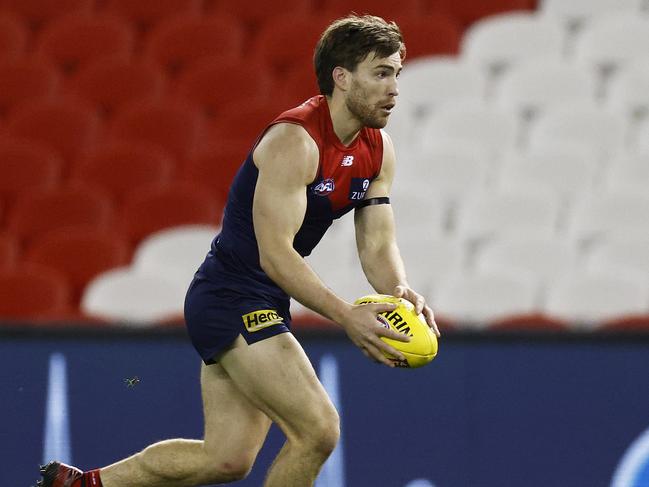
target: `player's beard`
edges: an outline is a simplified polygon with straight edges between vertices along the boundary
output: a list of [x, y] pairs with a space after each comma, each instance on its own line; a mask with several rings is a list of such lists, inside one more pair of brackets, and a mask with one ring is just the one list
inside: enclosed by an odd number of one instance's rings
[[352, 81], [350, 92], [346, 99], [346, 106], [350, 113], [360, 121], [362, 125], [370, 128], [379, 129], [386, 126], [388, 119], [379, 115], [381, 111], [379, 107], [370, 105], [365, 101], [369, 98], [366, 92], [356, 81]]

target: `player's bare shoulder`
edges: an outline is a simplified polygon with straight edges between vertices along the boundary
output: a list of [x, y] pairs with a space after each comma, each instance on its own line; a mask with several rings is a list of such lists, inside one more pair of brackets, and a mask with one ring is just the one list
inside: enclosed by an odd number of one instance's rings
[[260, 171], [276, 171], [280, 173], [290, 172], [294, 176], [304, 177], [305, 182], [309, 183], [316, 177], [319, 159], [319, 152], [317, 144], [305, 129], [301, 125], [290, 123], [278, 123], [269, 128], [257, 145], [253, 153], [253, 159], [255, 164]]

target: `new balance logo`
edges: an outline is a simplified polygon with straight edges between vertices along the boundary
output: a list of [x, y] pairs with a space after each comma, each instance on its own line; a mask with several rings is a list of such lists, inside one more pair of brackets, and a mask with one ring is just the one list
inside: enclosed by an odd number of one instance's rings
[[347, 166], [345, 167], [351, 166], [353, 165], [354, 157], [353, 155], [347, 155], [343, 157], [341, 164], [341, 166]]

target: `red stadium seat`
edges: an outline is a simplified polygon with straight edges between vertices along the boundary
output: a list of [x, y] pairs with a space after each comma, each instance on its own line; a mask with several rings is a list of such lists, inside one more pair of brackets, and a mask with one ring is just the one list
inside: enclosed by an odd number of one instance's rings
[[636, 333], [640, 332], [649, 333], [649, 314], [641, 314], [639, 315], [625, 316], [615, 319], [609, 320], [601, 324], [597, 329], [597, 331], [613, 332]]
[[222, 202], [211, 192], [203, 186], [195, 184], [181, 183], [177, 183], [170, 185], [162, 185], [156, 184], [143, 187], [137, 189], [127, 196], [121, 208], [119, 217], [121, 228], [134, 244], [146, 236], [161, 229], [176, 226], [190, 224], [206, 224], [219, 225], [222, 215]]
[[103, 10], [117, 14], [128, 19], [132, 22], [141, 30], [146, 30], [164, 18], [186, 14], [199, 14], [202, 6], [203, 0], [107, 0]]
[[425, 0], [430, 11], [444, 12], [455, 18], [465, 27], [479, 19], [492, 15], [517, 10], [532, 10], [532, 5], [530, 0], [483, 0], [479, 1], [471, 0]]
[[19, 245], [17, 239], [11, 235], [4, 233], [0, 233], [0, 273], [5, 272], [10, 269], [14, 268], [18, 259], [19, 251]]
[[7, 210], [12, 206], [15, 200], [19, 195], [35, 189], [50, 189], [56, 186], [61, 180], [63, 162], [56, 152], [48, 146], [29, 139], [0, 139], [0, 196], [0, 200]]
[[163, 21], [151, 30], [145, 43], [145, 56], [162, 66], [167, 72], [173, 75], [177, 74], [194, 61], [201, 58], [215, 56], [222, 57], [227, 55], [233, 59], [240, 59], [244, 42], [244, 30], [242, 24], [235, 18], [222, 16], [218, 17], [183, 16], [173, 17]]
[[315, 0], [288, 0], [264, 2], [242, 2], [235, 0], [214, 0], [207, 3], [207, 9], [210, 14], [213, 12], [218, 15], [224, 14], [236, 17], [242, 21], [251, 29], [256, 29], [268, 19], [275, 15], [288, 14], [288, 13], [303, 14], [313, 13], [315, 9]]
[[19, 59], [25, 51], [29, 35], [27, 29], [17, 17], [5, 12], [0, 12], [0, 62], [7, 62]]
[[126, 59], [131, 56], [134, 46], [134, 34], [128, 24], [119, 17], [106, 14], [100, 15], [72, 14], [55, 19], [44, 28], [38, 37], [36, 49], [39, 56], [44, 56], [52, 59], [67, 73], [73, 73], [81, 67], [102, 58], [111, 58], [120, 57]]
[[248, 103], [230, 104], [223, 107], [218, 117], [216, 117], [210, 127], [209, 132], [210, 138], [214, 141], [225, 141], [230, 139], [247, 140], [247, 147], [251, 146], [264, 128], [267, 125], [283, 111], [291, 107], [283, 104], [278, 108], [278, 100], [273, 100], [262, 104], [254, 103]]
[[408, 61], [419, 56], [441, 55], [455, 55], [459, 53], [462, 34], [462, 27], [458, 22], [449, 16], [441, 13], [430, 13], [432, 14], [400, 17], [397, 21], [402, 33], [406, 45]]
[[158, 102], [138, 102], [127, 105], [115, 115], [111, 123], [110, 134], [114, 140], [137, 140], [156, 144], [169, 152], [179, 160], [196, 148], [203, 131], [203, 123], [199, 110], [185, 104], [165, 100]]
[[488, 331], [501, 331], [505, 332], [526, 331], [565, 332], [570, 328], [567, 322], [538, 313], [532, 313], [530, 314], [516, 315], [501, 319], [497, 321], [490, 323], [488, 327]]
[[15, 61], [0, 63], [0, 115], [5, 117], [15, 107], [24, 102], [40, 99], [51, 99], [56, 92], [60, 84], [60, 75], [53, 65], [46, 62], [24, 58]]
[[237, 171], [247, 156], [247, 152], [238, 144], [223, 143], [216, 145], [212, 148], [204, 149], [189, 157], [183, 162], [182, 175], [183, 179], [193, 184], [201, 184], [206, 186], [222, 201], [226, 201], [230, 186]]
[[25, 19], [33, 29], [38, 29], [55, 18], [63, 15], [75, 13], [90, 13], [96, 0], [0, 0], [0, 8], [8, 10]]
[[81, 69], [69, 82], [67, 86], [68, 91], [97, 105], [107, 116], [111, 116], [121, 105], [131, 101], [146, 99], [157, 100], [163, 93], [165, 86], [165, 78], [160, 69], [154, 66], [120, 58], [107, 60], [103, 59], [92, 63]]
[[117, 203], [121, 202], [125, 194], [141, 186], [153, 183], [166, 183], [170, 181], [174, 168], [174, 161], [169, 154], [157, 146], [143, 142], [131, 142], [124, 141], [94, 148], [90, 153], [86, 154], [75, 163], [72, 170], [71, 180], [83, 183], [104, 189]]
[[[303, 64], [288, 72], [276, 81], [274, 93], [277, 93], [278, 105], [280, 111], [288, 109], [298, 105], [310, 98], [320, 94], [316, 76], [314, 68], [312, 64]], [[283, 101], [279, 106], [279, 100]]]
[[326, 16], [296, 14], [279, 15], [269, 18], [261, 27], [252, 42], [251, 52], [261, 61], [271, 65], [275, 72], [283, 74], [304, 64], [311, 65], [315, 46], [320, 36], [330, 19]]
[[422, 13], [424, 5], [421, 0], [403, 0], [399, 2], [398, 9], [393, 1], [387, 0], [325, 0], [323, 7], [326, 12], [334, 14], [337, 17], [345, 16], [353, 12], [360, 15], [365, 14], [369, 14], [379, 16], [389, 21], [394, 20], [396, 15], [416, 15]]
[[84, 287], [91, 279], [100, 273], [115, 267], [122, 266], [128, 263], [130, 251], [126, 239], [122, 236], [115, 234], [114, 229], [73, 228], [54, 230], [35, 240], [26, 250], [23, 258], [24, 262], [47, 266], [56, 270], [66, 276], [72, 292], [72, 301], [77, 304]]
[[100, 118], [94, 109], [86, 103], [75, 99], [61, 97], [51, 101], [47, 100], [25, 104], [15, 111], [9, 120], [8, 133], [14, 136], [28, 138], [47, 144], [58, 151], [66, 161], [72, 161], [78, 153], [94, 145], [98, 137], [100, 126]]
[[70, 291], [66, 283], [65, 277], [55, 270], [45, 267], [31, 265], [0, 272], [0, 320], [23, 320], [46, 319], [53, 316], [57, 316], [69, 310], [69, 303]]
[[52, 230], [81, 226], [86, 227], [105, 228], [112, 222], [113, 214], [113, 209], [108, 196], [97, 188], [75, 184], [58, 188], [34, 190], [24, 194], [18, 199], [8, 216], [7, 223], [7, 230], [28, 245], [38, 237]]
[[261, 102], [267, 99], [273, 85], [273, 81], [265, 64], [252, 62], [243, 63], [239, 60], [216, 58], [205, 58], [190, 65], [178, 79], [176, 93], [179, 96], [201, 107], [207, 115], [211, 116], [219, 112], [220, 108], [228, 103], [236, 103], [243, 99], [251, 102]]

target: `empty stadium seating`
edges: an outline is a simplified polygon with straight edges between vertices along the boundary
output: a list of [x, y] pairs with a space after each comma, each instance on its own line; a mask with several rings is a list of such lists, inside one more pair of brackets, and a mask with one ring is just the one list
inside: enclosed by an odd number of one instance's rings
[[9, 62], [0, 63], [0, 117], [9, 117], [12, 110], [22, 103], [38, 99], [52, 99], [60, 86], [61, 76], [52, 64], [39, 60], [21, 58], [21, 59]]
[[0, 0], [0, 9], [5, 9], [19, 16], [27, 22], [33, 30], [41, 28], [58, 17], [67, 14], [86, 14], [91, 12], [94, 6], [95, 0]]
[[126, 18], [134, 24], [140, 31], [145, 31], [160, 21], [169, 17], [186, 14], [200, 14], [203, 2], [203, 0], [140, 0], [136, 1], [128, 0], [106, 0], [104, 8], [107, 11], [121, 16]]
[[19, 242], [12, 236], [5, 233], [0, 233], [0, 273], [4, 272], [16, 266], [19, 253]]

